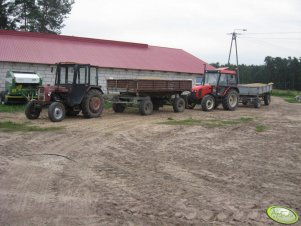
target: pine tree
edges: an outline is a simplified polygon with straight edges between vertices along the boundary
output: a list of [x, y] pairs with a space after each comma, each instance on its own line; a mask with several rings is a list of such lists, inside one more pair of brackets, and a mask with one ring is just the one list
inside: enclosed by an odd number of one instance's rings
[[72, 8], [72, 6], [74, 2], [73, 0], [69, 1], [70, 0], [38, 0], [37, 5], [39, 9], [39, 17], [37, 18], [38, 24], [38, 28], [37, 28], [39, 32], [52, 33], [60, 33], [60, 31], [64, 26], [63, 22], [64, 20], [70, 12]]
[[0, 0], [0, 29], [13, 29], [15, 28], [15, 24], [13, 20], [12, 19], [13, 3], [12, 1], [4, 0]]

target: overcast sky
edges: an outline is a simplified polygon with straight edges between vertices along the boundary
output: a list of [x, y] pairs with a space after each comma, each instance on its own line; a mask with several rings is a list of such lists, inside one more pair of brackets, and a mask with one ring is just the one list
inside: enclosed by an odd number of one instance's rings
[[[227, 33], [231, 33], [235, 29], [247, 29], [238, 39], [238, 46], [239, 62], [246, 64], [263, 64], [265, 56], [296, 57], [301, 57], [301, 0], [295, 0], [148, 0], [76, 0], [69, 18], [65, 20], [66, 25], [61, 34], [104, 39], [144, 43], [151, 45], [176, 48], [182, 49], [209, 63], [215, 62], [226, 63], [228, 58], [231, 38]], [[230, 62], [235, 63], [235, 58], [233, 54]]]

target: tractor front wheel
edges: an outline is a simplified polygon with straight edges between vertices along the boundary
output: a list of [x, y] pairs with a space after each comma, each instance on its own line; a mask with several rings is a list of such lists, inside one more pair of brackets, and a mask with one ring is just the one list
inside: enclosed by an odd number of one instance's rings
[[236, 109], [237, 108], [239, 96], [237, 91], [235, 90], [230, 90], [224, 97], [222, 101], [223, 108], [226, 110], [228, 110], [232, 111]]
[[41, 110], [41, 108], [37, 108], [36, 105], [35, 101], [32, 101], [28, 102], [25, 108], [25, 114], [27, 118], [31, 120], [39, 118]]
[[203, 111], [212, 111], [215, 107], [216, 103], [215, 105], [215, 99], [214, 97], [210, 95], [206, 95], [202, 100], [201, 105]]
[[66, 112], [65, 107], [62, 103], [58, 102], [54, 102], [52, 103], [51, 103], [48, 109], [48, 115], [49, 119], [53, 122], [58, 122], [62, 121], [65, 117]]
[[82, 109], [82, 112], [85, 118], [94, 118], [99, 117], [102, 113], [104, 105], [103, 107], [103, 105], [104, 101], [102, 95], [99, 90], [91, 89], [84, 98], [81, 105]]

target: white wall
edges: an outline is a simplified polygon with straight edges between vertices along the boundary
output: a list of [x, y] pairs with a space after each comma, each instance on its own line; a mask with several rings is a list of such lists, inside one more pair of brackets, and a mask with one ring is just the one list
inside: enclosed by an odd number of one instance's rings
[[[106, 94], [106, 79], [111, 78], [118, 79], [125, 78], [123, 79], [132, 78], [141, 78], [145, 77], [150, 78], [155, 78], [178, 79], [192, 79], [193, 84], [195, 84], [196, 77], [198, 77], [201, 75], [181, 73], [163, 72], [149, 71], [131, 70], [119, 69], [99, 68], [98, 72], [99, 74], [99, 83], [102, 87], [103, 90]], [[53, 84], [55, 79], [55, 65], [36, 64], [20, 63], [14, 63], [0, 62], [0, 91], [4, 91], [4, 84], [6, 73], [9, 70], [15, 71], [30, 72], [36, 72], [41, 76], [43, 80], [43, 84]], [[51, 71], [52, 67], [53, 69], [52, 73]]]

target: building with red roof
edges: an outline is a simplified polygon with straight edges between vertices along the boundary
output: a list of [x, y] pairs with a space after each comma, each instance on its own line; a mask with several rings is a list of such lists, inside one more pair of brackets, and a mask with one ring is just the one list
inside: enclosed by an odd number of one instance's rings
[[[204, 72], [204, 68], [205, 62], [190, 54], [180, 49], [160, 47], [144, 44], [95, 39], [70, 36], [50, 34], [26, 32], [14, 31], [0, 30], [0, 90], [4, 89], [4, 79], [5, 75], [8, 70], [29, 72], [36, 72], [42, 77], [45, 84], [52, 84], [54, 81], [54, 76], [55, 70], [53, 70], [54, 64], [60, 62], [73, 62], [89, 64], [99, 67], [99, 82], [105, 90], [105, 80], [110, 77], [117, 78], [157, 77], [173, 79], [192, 79], [194, 83], [201, 77]], [[206, 69], [215, 69], [211, 66], [207, 65]]]

